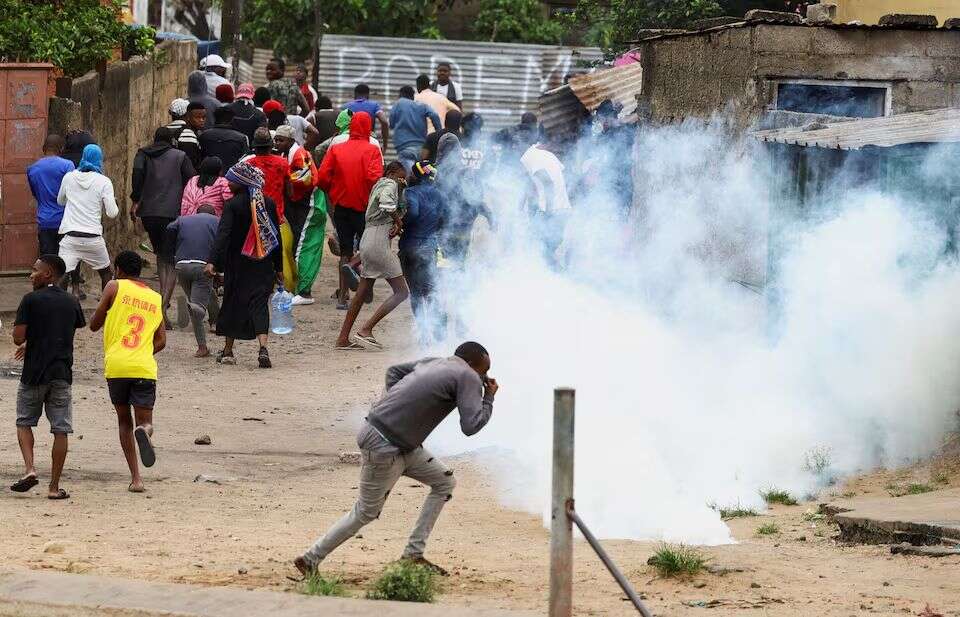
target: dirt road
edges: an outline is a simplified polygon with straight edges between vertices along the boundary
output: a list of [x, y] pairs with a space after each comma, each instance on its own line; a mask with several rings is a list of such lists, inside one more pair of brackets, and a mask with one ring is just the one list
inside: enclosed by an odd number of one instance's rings
[[[7, 566], [103, 574], [150, 580], [294, 590], [289, 563], [354, 502], [359, 468], [337, 461], [340, 450], [355, 450], [354, 433], [368, 404], [380, 391], [384, 368], [394, 360], [410, 358], [411, 319], [406, 305], [389, 320], [379, 338], [392, 350], [381, 353], [345, 353], [331, 349], [341, 316], [328, 298], [333, 268], [326, 267], [317, 289], [318, 305], [297, 308], [297, 333], [272, 344], [273, 371], [257, 370], [255, 344], [238, 344], [239, 366], [225, 367], [191, 357], [194, 345], [190, 332], [174, 332], [159, 359], [161, 378], [156, 413], [158, 464], [146, 473], [147, 494], [127, 493], [128, 476], [117, 442], [115, 421], [102, 376], [100, 339], [87, 331], [78, 336], [74, 385], [75, 429], [63, 484], [74, 496], [66, 502], [51, 502], [37, 489], [24, 496], [0, 490], [0, 561]], [[886, 547], [839, 547], [829, 539], [833, 531], [823, 523], [801, 520], [806, 505], [772, 511], [781, 533], [761, 538], [753, 534], [758, 525], [771, 519], [744, 518], [730, 523], [740, 544], [704, 550], [713, 565], [735, 570], [724, 574], [705, 574], [684, 582], [659, 580], [645, 563], [655, 544], [623, 541], [605, 542], [611, 553], [657, 615], [732, 615], [756, 608], [763, 615], [919, 614], [927, 603], [944, 615], [960, 615], [960, 558], [891, 557]], [[541, 610], [546, 606], [548, 537], [537, 516], [502, 508], [477, 460], [461, 457], [449, 461], [460, 482], [432, 537], [427, 556], [451, 569], [440, 603]], [[381, 518], [330, 557], [323, 571], [342, 575], [357, 596], [385, 564], [399, 556], [426, 489], [403, 479], [389, 499]], [[576, 552], [576, 613], [582, 615], [634, 615], [587, 546], [579, 542]], [[0, 378], [0, 407], [5, 410], [6, 430], [0, 432], [0, 470], [7, 486], [22, 472], [13, 426], [16, 380]], [[48, 474], [50, 437], [44, 420], [38, 433], [38, 461], [42, 477]], [[8, 323], [0, 334], [0, 359], [13, 357]], [[193, 445], [200, 434], [210, 434], [212, 446]], [[201, 474], [217, 482], [194, 481]]]

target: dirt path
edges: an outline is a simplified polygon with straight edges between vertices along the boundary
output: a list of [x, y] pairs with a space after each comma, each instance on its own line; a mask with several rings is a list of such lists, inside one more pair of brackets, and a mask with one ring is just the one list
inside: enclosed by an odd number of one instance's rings
[[[238, 345], [239, 367], [224, 367], [192, 358], [193, 342], [190, 332], [173, 333], [169, 348], [160, 355], [161, 379], [156, 413], [158, 464], [145, 475], [149, 492], [140, 496], [126, 493], [128, 478], [116, 438], [115, 421], [102, 377], [100, 338], [86, 331], [79, 337], [74, 395], [75, 432], [63, 484], [74, 496], [67, 502], [49, 502], [37, 490], [24, 496], [0, 490], [0, 561], [9, 566], [102, 574], [150, 580], [293, 590], [288, 564], [353, 503], [359, 468], [338, 462], [338, 451], [355, 449], [354, 433], [368, 404], [378, 394], [384, 369], [393, 360], [409, 358], [410, 315], [405, 305], [379, 336], [393, 351], [377, 354], [336, 352], [332, 346], [341, 315], [328, 299], [333, 268], [325, 267], [315, 306], [297, 308], [297, 334], [271, 344], [276, 368], [267, 372], [255, 368], [255, 345]], [[834, 531], [821, 523], [801, 520], [807, 505], [772, 511], [782, 533], [762, 539], [754, 535], [759, 519], [741, 519], [730, 523], [741, 544], [704, 550], [714, 565], [742, 570], [723, 575], [707, 574], [682, 582], [657, 580], [646, 562], [655, 544], [621, 541], [606, 542], [612, 555], [658, 615], [699, 615], [714, 602], [710, 615], [734, 615], [755, 607], [764, 615], [920, 614], [927, 602], [945, 615], [960, 615], [960, 558], [892, 557], [885, 547], [839, 547], [828, 538]], [[548, 537], [538, 517], [502, 508], [478, 462], [462, 456], [450, 461], [460, 483], [431, 540], [428, 556], [453, 570], [440, 601], [444, 603], [541, 610], [546, 606]], [[357, 595], [384, 566], [399, 555], [426, 490], [402, 479], [379, 519], [329, 558], [323, 570], [343, 576]], [[589, 548], [580, 543], [576, 554], [576, 608], [581, 615], [634, 615]], [[17, 381], [0, 378], [0, 406], [6, 410], [7, 430], [0, 432], [0, 470], [7, 485], [22, 471], [12, 423]], [[37, 446], [39, 469], [47, 475], [50, 438], [43, 420]], [[8, 326], [0, 334], [0, 358], [12, 357]], [[211, 446], [193, 445], [201, 433], [212, 436]], [[219, 483], [193, 481], [200, 474], [216, 478]]]

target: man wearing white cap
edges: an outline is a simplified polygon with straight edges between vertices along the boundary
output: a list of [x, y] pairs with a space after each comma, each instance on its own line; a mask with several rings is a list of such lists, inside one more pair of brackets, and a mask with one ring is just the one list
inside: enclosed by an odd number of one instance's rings
[[227, 68], [229, 66], [221, 56], [216, 54], [210, 54], [204, 59], [203, 63], [208, 92], [210, 96], [215, 96], [217, 86], [230, 83], [225, 77]]

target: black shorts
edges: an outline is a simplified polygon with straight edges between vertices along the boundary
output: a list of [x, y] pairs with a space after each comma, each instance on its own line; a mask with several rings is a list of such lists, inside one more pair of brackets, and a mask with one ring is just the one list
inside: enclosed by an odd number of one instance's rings
[[149, 237], [150, 242], [158, 261], [162, 261], [166, 263], [174, 263], [175, 246], [169, 246], [173, 243], [167, 241], [167, 226], [176, 219], [164, 217], [148, 216], [146, 217], [141, 217], [142, 224]]
[[358, 249], [359, 243], [365, 228], [365, 212], [350, 209], [343, 206], [337, 206], [334, 211], [333, 218], [341, 251], [341, 255], [352, 256]]
[[50, 254], [57, 255], [59, 251], [59, 243], [63, 236], [59, 233], [57, 229], [38, 229], [38, 255]]
[[156, 398], [156, 381], [151, 379], [131, 378], [108, 378], [107, 382], [111, 401], [113, 405], [129, 405], [142, 408], [153, 409]]

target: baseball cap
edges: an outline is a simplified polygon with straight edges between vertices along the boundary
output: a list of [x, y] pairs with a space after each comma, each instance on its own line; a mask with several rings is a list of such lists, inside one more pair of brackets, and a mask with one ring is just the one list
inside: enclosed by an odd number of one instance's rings
[[252, 83], [241, 83], [238, 87], [235, 93], [235, 98], [242, 98], [251, 99], [254, 97], [255, 91], [254, 87]]
[[207, 68], [216, 67], [223, 68], [225, 69], [230, 67], [221, 56], [216, 54], [209, 54], [205, 59], [204, 66]]
[[283, 124], [285, 125], [281, 125], [276, 129], [275, 136], [283, 137], [291, 139], [294, 139], [294, 131], [293, 127], [287, 124]]

